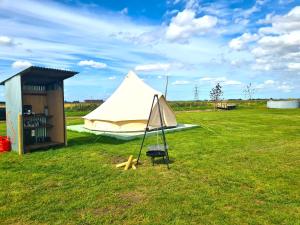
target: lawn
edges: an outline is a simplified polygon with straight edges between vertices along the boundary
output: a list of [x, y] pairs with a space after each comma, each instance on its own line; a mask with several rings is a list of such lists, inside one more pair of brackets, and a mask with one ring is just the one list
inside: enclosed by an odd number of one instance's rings
[[[21, 157], [14, 153], [0, 154], [0, 224], [7, 224], [169, 224], [300, 224], [300, 110], [239, 109], [234, 111], [210, 112], [177, 112], [178, 122], [198, 124], [202, 127], [180, 132], [167, 134], [167, 140], [170, 147], [171, 169], [167, 170], [166, 165], [160, 164], [153, 167], [143, 151], [142, 163], [137, 170], [123, 171], [115, 168], [115, 164], [123, 161], [131, 154], [137, 155], [141, 139], [125, 142], [106, 137], [99, 137], [88, 134], [68, 132], [68, 147], [28, 154]], [[73, 117], [68, 119], [68, 124], [80, 123], [81, 119]], [[156, 142], [156, 137], [148, 137], [146, 145]], [[4, 123], [0, 123], [0, 132], [4, 133]]]

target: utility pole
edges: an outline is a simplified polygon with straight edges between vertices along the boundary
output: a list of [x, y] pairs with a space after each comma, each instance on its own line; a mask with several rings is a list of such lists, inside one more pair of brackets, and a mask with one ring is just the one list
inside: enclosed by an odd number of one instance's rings
[[195, 85], [194, 90], [194, 99], [195, 101], [199, 101], [199, 94], [198, 87], [199, 86]]
[[166, 75], [166, 79], [165, 92], [165, 96], [164, 94], [166, 100], [167, 98], [168, 84], [168, 75]]

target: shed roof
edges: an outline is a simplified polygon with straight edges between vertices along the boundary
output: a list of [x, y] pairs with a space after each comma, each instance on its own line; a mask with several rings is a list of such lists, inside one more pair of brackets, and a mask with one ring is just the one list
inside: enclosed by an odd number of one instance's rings
[[47, 84], [52, 82], [57, 81], [63, 80], [71, 77], [78, 73], [78, 72], [71, 71], [58, 69], [49, 68], [34, 66], [32, 66], [8, 78], [0, 83], [0, 85], [4, 85], [7, 81], [14, 77], [18, 76], [22, 76], [24, 80], [26, 83], [39, 84]]

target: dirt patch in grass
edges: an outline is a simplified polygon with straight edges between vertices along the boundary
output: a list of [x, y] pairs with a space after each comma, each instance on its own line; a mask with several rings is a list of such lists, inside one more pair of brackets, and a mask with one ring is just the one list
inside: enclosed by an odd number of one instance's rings
[[255, 204], [257, 205], [261, 205], [265, 204], [265, 202], [261, 200], [255, 200]]
[[101, 149], [99, 152], [99, 153], [102, 157], [106, 157], [105, 158], [109, 163], [114, 164], [118, 164], [124, 162], [128, 160], [129, 159], [123, 156], [118, 155], [114, 155], [110, 153], [108, 153], [105, 149]]
[[116, 202], [118, 203], [111, 204], [107, 206], [99, 207], [100, 208], [85, 209], [81, 211], [80, 212], [81, 217], [83, 217], [88, 214], [98, 217], [110, 216], [114, 215], [115, 216], [121, 216], [127, 212], [128, 210], [136, 205], [140, 204], [146, 200], [147, 199], [145, 194], [137, 191], [131, 191], [133, 192], [129, 192], [121, 193], [116, 196], [119, 201]]
[[117, 164], [122, 163], [128, 160], [129, 159], [124, 158], [124, 156], [114, 156], [110, 155], [109, 158], [110, 158], [110, 162], [113, 164]]
[[143, 193], [135, 191], [131, 192], [122, 193], [119, 195], [120, 199], [121, 199], [125, 201], [129, 203], [128, 204], [129, 206], [134, 204], [138, 204], [145, 201], [146, 199], [146, 195]]
[[95, 208], [89, 208], [80, 210], [79, 213], [80, 218], [82, 219], [86, 218], [90, 216], [100, 218], [104, 217], [121, 216], [127, 212], [128, 208], [129, 207], [125, 207], [123, 203], [122, 205], [121, 203], [119, 204], [112, 204], [101, 207]]
[[121, 206], [123, 205], [110, 205], [105, 207], [93, 209], [91, 212], [94, 215], [99, 217], [111, 215], [120, 215], [124, 214], [127, 209], [128, 208]]
[[224, 208], [225, 210], [230, 211], [234, 209], [235, 208], [231, 205], [225, 205]]

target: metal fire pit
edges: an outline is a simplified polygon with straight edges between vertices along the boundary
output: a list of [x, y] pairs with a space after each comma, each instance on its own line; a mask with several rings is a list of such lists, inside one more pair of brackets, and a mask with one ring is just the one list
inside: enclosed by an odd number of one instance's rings
[[[167, 157], [166, 152], [164, 148], [164, 145], [150, 145], [152, 146], [148, 146], [148, 151], [146, 153], [147, 156], [151, 157], [153, 166], [154, 164], [154, 159], [158, 157], [162, 157], [165, 160], [166, 155]], [[166, 146], [166, 149], [168, 149], [168, 146]]]

